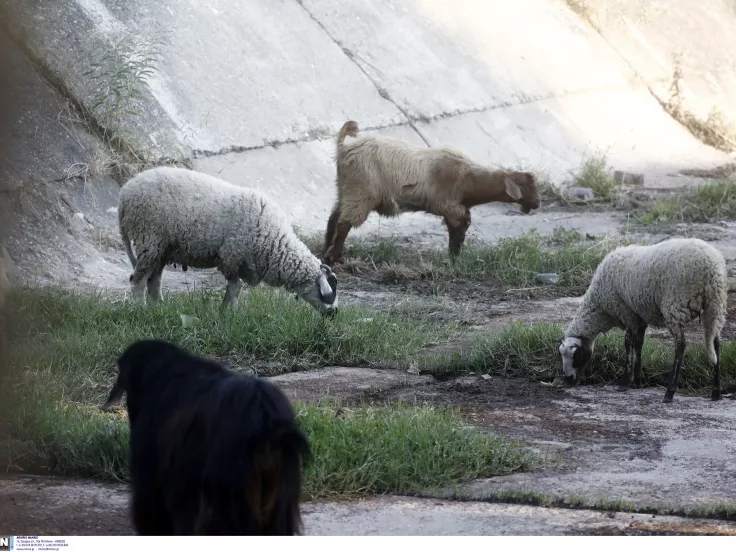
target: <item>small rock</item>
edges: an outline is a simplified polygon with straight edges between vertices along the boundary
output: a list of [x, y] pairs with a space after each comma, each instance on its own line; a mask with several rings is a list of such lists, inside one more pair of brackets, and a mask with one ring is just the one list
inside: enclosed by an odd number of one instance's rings
[[722, 227], [729, 227], [729, 223], [726, 221], [718, 221], [720, 222], [718, 224]]
[[539, 282], [543, 284], [557, 284], [559, 281], [559, 275], [555, 273], [540, 273], [535, 276], [535, 279]]
[[593, 241], [597, 239], [597, 238], [595, 235], [588, 233], [587, 232], [585, 236], [587, 240], [589, 240]]
[[580, 187], [571, 187], [566, 190], [567, 197], [570, 199], [576, 199], [584, 201], [589, 201], [594, 199], [595, 195], [594, 191], [590, 188]]
[[490, 380], [492, 379], [490, 375], [488, 374], [482, 374], [481, 378], [482, 377], [485, 380]]
[[416, 375], [420, 375], [420, 370], [416, 361], [412, 361], [407, 371], [409, 374]]
[[644, 175], [639, 173], [629, 173], [624, 171], [616, 170], [613, 175], [614, 181], [617, 185], [621, 185], [642, 186], [644, 183]]

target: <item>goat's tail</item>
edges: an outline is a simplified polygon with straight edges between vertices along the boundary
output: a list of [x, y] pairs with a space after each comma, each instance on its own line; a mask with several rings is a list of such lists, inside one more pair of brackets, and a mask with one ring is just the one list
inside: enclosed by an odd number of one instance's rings
[[344, 123], [337, 135], [336, 142], [338, 150], [342, 146], [346, 136], [356, 137], [359, 129], [358, 124], [356, 121], [351, 120]]

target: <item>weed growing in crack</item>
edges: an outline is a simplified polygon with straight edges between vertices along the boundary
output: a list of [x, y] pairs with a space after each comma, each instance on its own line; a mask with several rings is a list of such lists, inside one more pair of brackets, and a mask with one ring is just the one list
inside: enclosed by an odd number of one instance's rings
[[129, 118], [141, 116], [140, 104], [147, 82], [158, 73], [164, 47], [169, 43], [166, 34], [151, 38], [125, 33], [114, 40], [110, 48], [97, 53], [89, 63], [89, 69], [82, 74], [87, 80], [91, 93], [90, 115], [95, 118], [95, 124], [102, 134], [102, 139], [110, 151], [96, 160], [90, 168], [90, 173], [109, 174], [120, 179], [127, 179], [149, 165], [144, 156], [135, 145], [135, 137], [124, 128]]

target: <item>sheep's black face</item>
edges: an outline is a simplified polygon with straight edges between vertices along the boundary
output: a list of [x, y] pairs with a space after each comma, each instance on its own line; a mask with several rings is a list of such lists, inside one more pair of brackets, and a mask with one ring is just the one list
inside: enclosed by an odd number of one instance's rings
[[558, 348], [558, 352], [562, 360], [564, 380], [570, 386], [574, 386], [579, 383], [583, 372], [592, 358], [592, 346], [589, 340], [576, 337], [568, 337], [562, 339]]
[[338, 307], [337, 286], [337, 279], [329, 266], [323, 263], [320, 267], [320, 272], [315, 281], [313, 286], [305, 293], [301, 295], [305, 300], [324, 316], [331, 317], [337, 314]]

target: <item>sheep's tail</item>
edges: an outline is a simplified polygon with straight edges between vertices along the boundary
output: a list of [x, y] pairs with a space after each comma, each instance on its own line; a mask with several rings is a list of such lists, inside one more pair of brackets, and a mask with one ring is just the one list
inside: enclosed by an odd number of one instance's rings
[[130, 262], [133, 269], [135, 269], [137, 262], [136, 258], [133, 251], [130, 240], [126, 232], [122, 223], [122, 215], [120, 216], [121, 222], [120, 226], [121, 238], [123, 243], [128, 257]]
[[704, 328], [706, 352], [710, 363], [715, 366], [717, 358], [714, 342], [716, 338], [720, 336], [720, 333], [725, 324], [727, 299], [727, 276], [725, 262], [714, 285], [714, 291], [704, 309], [702, 315], [702, 319]]
[[345, 123], [341, 128], [337, 135], [336, 144], [338, 149], [342, 146], [346, 136], [357, 137], [358, 129], [359, 131], [358, 122], [350, 120]]

